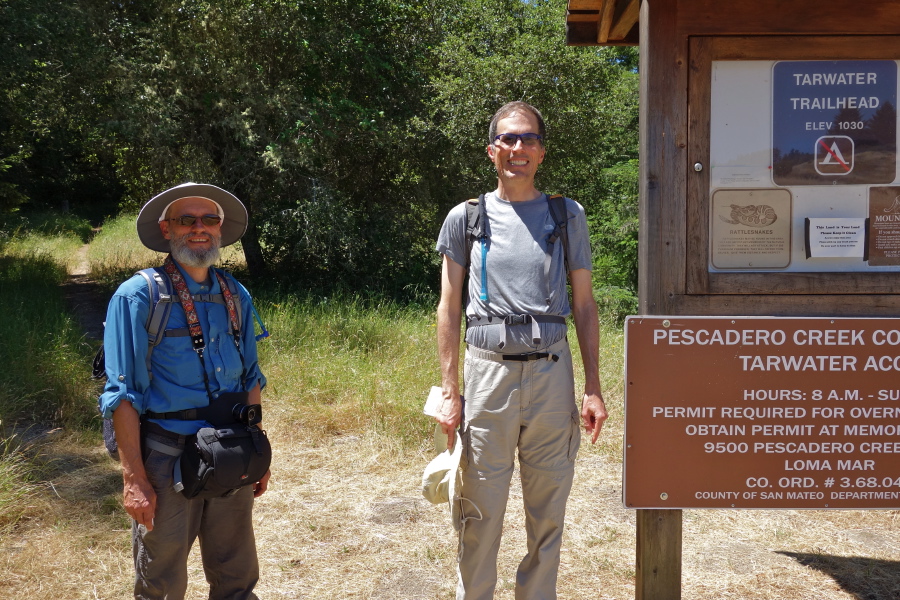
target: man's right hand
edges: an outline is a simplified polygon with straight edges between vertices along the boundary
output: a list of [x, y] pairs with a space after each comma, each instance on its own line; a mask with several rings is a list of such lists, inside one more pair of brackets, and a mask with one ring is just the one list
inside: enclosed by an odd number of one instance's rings
[[148, 531], [152, 531], [155, 512], [157, 495], [149, 481], [145, 478], [134, 477], [130, 478], [126, 477], [124, 485], [124, 506], [129, 515], [139, 524], [145, 526]]
[[148, 478], [144, 467], [141, 449], [141, 440], [139, 415], [130, 402], [123, 400], [113, 413], [112, 417], [118, 445], [124, 484], [124, 507], [130, 516], [139, 524], [144, 526], [152, 531], [157, 499], [157, 495]]
[[461, 421], [462, 417], [462, 402], [459, 394], [450, 394], [444, 392], [442, 401], [435, 419], [440, 425], [444, 434], [447, 436], [447, 446], [448, 450], [452, 450], [455, 440], [455, 432]]

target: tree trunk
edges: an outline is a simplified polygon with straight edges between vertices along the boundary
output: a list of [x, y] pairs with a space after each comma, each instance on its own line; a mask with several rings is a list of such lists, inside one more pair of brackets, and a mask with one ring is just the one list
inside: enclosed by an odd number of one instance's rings
[[252, 279], [265, 275], [267, 270], [262, 251], [259, 239], [259, 231], [256, 223], [254, 205], [251, 194], [243, 186], [237, 185], [233, 191], [238, 198], [244, 203], [248, 213], [248, 228], [241, 240], [243, 250], [248, 270]]
[[267, 270], [263, 256], [256, 225], [251, 213], [249, 224], [247, 231], [242, 239], [242, 245], [245, 258], [251, 277], [255, 278], [264, 275]]

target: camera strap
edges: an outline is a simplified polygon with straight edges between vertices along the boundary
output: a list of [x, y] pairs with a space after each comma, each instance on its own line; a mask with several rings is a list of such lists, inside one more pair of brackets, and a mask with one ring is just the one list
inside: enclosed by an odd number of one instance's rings
[[[210, 388], [209, 379], [205, 366], [204, 353], [206, 346], [201, 325], [196, 310], [195, 303], [184, 279], [174, 262], [172, 256], [168, 254], [163, 265], [163, 269], [169, 277], [178, 296], [185, 313], [193, 348], [200, 360], [204, 383], [211, 406], [213, 402], [213, 396]], [[232, 337], [242, 365], [241, 385], [244, 386], [246, 374], [246, 370], [240, 344], [240, 331], [234, 299], [223, 276], [218, 270], [212, 269], [221, 288], [229, 318]]]

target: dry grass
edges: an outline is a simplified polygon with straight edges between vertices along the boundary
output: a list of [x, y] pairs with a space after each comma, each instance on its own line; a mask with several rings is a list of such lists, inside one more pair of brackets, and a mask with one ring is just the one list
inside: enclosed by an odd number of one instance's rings
[[[258, 591], [261, 598], [415, 600], [454, 598], [456, 542], [444, 507], [428, 505], [418, 492], [420, 472], [432, 453], [427, 441], [412, 449], [381, 433], [368, 430], [324, 436], [293, 420], [292, 412], [275, 393], [268, 397], [267, 425], [276, 451], [271, 489], [258, 503], [255, 516], [262, 575]], [[900, 598], [900, 524], [895, 511], [684, 511], [683, 597], [692, 599], [885, 600]], [[40, 501], [46, 504], [43, 518], [21, 525], [15, 535], [0, 539], [0, 593], [4, 597], [57, 600], [128, 597], [131, 577], [128, 524], [118, 506], [119, 480], [116, 466], [99, 453], [65, 437], [49, 442], [52, 472]], [[634, 593], [635, 514], [621, 505], [621, 391], [607, 394], [613, 417], [599, 445], [582, 447], [570, 502], [560, 577], [560, 598], [633, 599]], [[515, 566], [525, 551], [520, 487], [513, 484], [500, 559], [501, 578], [495, 598], [512, 600]], [[192, 583], [188, 598], [205, 598], [206, 589], [196, 551], [190, 565]]]
[[[290, 307], [271, 306], [267, 312], [270, 329], [281, 332], [268, 342], [262, 358], [271, 382], [264, 395], [266, 422], [275, 452], [270, 490], [256, 504], [255, 523], [262, 575], [258, 591], [261, 599], [449, 600], [454, 597], [456, 541], [445, 507], [425, 503], [419, 492], [420, 473], [432, 454], [426, 418], [402, 408], [403, 403], [424, 393], [439, 373], [429, 324], [399, 330], [412, 356], [403, 356], [363, 309], [323, 324], [318, 313], [282, 319]], [[684, 511], [682, 598], [694, 600], [895, 600], [900, 598], [900, 524], [898, 511], [708, 511]], [[121, 507], [121, 478], [117, 465], [106, 457], [95, 438], [57, 431], [31, 441], [38, 471], [22, 501], [29, 504], [18, 524], [0, 531], [0, 597], [34, 600], [117, 599], [131, 597], [130, 523]], [[597, 446], [582, 445], [568, 509], [559, 586], [561, 599], [629, 599], [635, 596], [635, 512], [622, 508], [621, 471], [623, 420], [621, 368], [622, 333], [609, 333], [602, 344], [601, 365], [611, 417]], [[516, 565], [525, 551], [520, 487], [514, 477], [499, 562], [500, 576], [496, 599], [512, 600]], [[196, 547], [190, 562], [189, 600], [205, 598], [207, 591]], [[337, 334], [315, 341], [316, 331], [332, 328]], [[393, 361], [377, 354], [386, 347]]]

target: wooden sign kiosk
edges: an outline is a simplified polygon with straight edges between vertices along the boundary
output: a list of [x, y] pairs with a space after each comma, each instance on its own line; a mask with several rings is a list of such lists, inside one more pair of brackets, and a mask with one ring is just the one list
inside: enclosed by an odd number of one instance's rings
[[[706, 0], [568, 0], [567, 41], [569, 45], [640, 45], [641, 107], [640, 144], [640, 310], [643, 315], [686, 317], [756, 316], [854, 318], [900, 316], [900, 180], [897, 153], [898, 62], [900, 58], [900, 4], [891, 0], [858, 0], [852, 4], [816, 0], [725, 2]], [[639, 600], [681, 598], [681, 509], [638, 509], [636, 595]], [[806, 391], [798, 390], [798, 398], [806, 401]]]

